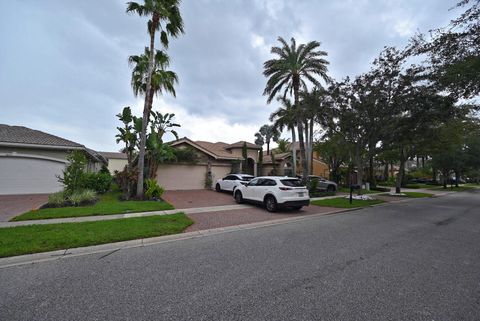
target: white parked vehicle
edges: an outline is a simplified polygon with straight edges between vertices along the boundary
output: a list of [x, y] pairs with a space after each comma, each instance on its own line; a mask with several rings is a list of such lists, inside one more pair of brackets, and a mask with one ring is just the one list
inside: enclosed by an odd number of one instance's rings
[[310, 202], [309, 192], [299, 179], [290, 177], [280, 176], [265, 176], [253, 179], [247, 184], [238, 186], [234, 192], [234, 197], [237, 203], [248, 202], [252, 203], [263, 204], [269, 212], [273, 212], [280, 208], [291, 208], [298, 210], [304, 206], [308, 206]]
[[225, 177], [216, 181], [215, 189], [217, 192], [226, 191], [233, 191], [239, 186], [247, 183], [254, 178], [254, 176], [247, 174], [230, 174]]

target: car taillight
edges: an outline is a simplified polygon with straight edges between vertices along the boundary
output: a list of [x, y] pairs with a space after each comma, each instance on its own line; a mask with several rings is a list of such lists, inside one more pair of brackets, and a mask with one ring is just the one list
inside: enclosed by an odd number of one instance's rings
[[279, 187], [279, 189], [284, 191], [288, 190], [292, 190], [292, 188], [288, 187]]

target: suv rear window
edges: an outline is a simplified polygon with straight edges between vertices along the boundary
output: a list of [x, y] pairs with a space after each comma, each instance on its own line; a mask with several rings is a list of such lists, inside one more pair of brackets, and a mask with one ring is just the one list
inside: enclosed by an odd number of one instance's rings
[[303, 185], [301, 181], [297, 179], [282, 179], [284, 180], [280, 180], [283, 185], [291, 187], [302, 187]]
[[241, 180], [246, 181], [250, 181], [255, 177], [251, 176], [241, 176]]

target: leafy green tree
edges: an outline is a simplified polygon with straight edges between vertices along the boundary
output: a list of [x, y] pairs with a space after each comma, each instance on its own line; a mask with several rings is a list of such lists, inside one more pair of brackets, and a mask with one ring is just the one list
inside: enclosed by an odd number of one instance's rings
[[150, 44], [148, 50], [149, 58], [146, 76], [145, 99], [144, 105], [142, 128], [140, 135], [140, 142], [138, 168], [139, 168], [137, 187], [137, 196], [140, 197], [143, 195], [144, 167], [147, 125], [150, 114], [151, 107], [153, 103], [153, 95], [150, 93], [155, 90], [152, 85], [152, 80], [155, 68], [155, 57], [157, 52], [155, 48], [155, 36], [157, 31], [160, 31], [160, 41], [165, 48], [168, 48], [169, 41], [168, 37], [176, 37], [184, 32], [183, 27], [183, 22], [179, 8], [180, 0], [143, 0], [142, 4], [135, 2], [127, 2], [127, 12], [149, 17], [148, 26], [148, 31], [150, 38]]
[[276, 150], [280, 153], [287, 153], [290, 149], [290, 143], [288, 139], [278, 139], [277, 144], [277, 148]]
[[[324, 57], [328, 55], [325, 51], [319, 50], [320, 43], [316, 41], [298, 45], [292, 36], [290, 46], [282, 37], [278, 37], [281, 47], [271, 47], [271, 53], [279, 57], [268, 60], [264, 63], [264, 75], [268, 78], [264, 93], [267, 97], [268, 104], [279, 94], [283, 91], [283, 97], [286, 97], [287, 93], [293, 94], [295, 108], [299, 110], [300, 96], [300, 89], [306, 89], [306, 80], [319, 87], [322, 86], [317, 78], [318, 77], [322, 78], [326, 81], [330, 80], [327, 74], [327, 66], [329, 63]], [[297, 117], [298, 136], [300, 147], [300, 152], [302, 163], [302, 176], [304, 181], [307, 181], [308, 171], [304, 134], [304, 121], [298, 112]]]
[[341, 133], [334, 133], [330, 136], [326, 136], [326, 140], [318, 142], [314, 144], [314, 150], [321, 156], [322, 160], [328, 164], [330, 171], [330, 179], [340, 184], [341, 178], [341, 174], [340, 167], [345, 164], [350, 162], [351, 156], [351, 149]]

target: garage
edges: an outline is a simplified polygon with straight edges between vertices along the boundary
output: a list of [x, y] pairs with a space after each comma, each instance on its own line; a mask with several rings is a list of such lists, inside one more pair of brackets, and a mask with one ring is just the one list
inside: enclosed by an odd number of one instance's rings
[[2, 155], [0, 158], [0, 195], [19, 194], [39, 194], [56, 192], [62, 190], [62, 185], [58, 182], [57, 175], [61, 175], [65, 165], [65, 161], [57, 159], [35, 155], [24, 155], [20, 156]]

